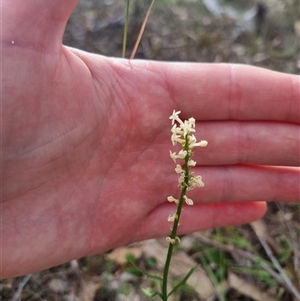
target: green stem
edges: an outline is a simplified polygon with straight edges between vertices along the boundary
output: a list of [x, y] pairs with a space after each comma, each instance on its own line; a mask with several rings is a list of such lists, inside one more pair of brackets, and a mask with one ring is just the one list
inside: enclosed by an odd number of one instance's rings
[[130, 0], [127, 0], [126, 7], [126, 13], [124, 27], [123, 41], [122, 58], [125, 58], [126, 52], [127, 38], [128, 28], [129, 12]]
[[185, 172], [184, 183], [182, 186], [181, 193], [178, 205], [177, 204], [176, 216], [170, 237], [175, 240], [175, 243], [171, 243], [171, 241], [169, 244], [167, 256], [164, 268], [163, 276], [162, 289], [162, 297], [163, 301], [167, 301], [168, 297], [167, 288], [167, 284], [170, 265], [173, 251], [176, 240], [177, 235], [177, 231], [179, 224], [180, 216], [182, 211], [182, 207], [184, 202], [184, 197], [186, 194], [189, 183], [189, 169], [188, 162], [190, 158], [188, 146], [188, 134], [185, 138], [185, 146], [184, 148], [188, 153], [185, 158]]

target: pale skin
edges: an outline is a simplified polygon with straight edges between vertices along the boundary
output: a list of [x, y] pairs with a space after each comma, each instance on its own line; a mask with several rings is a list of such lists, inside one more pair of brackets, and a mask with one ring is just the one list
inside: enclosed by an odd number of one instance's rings
[[1, 278], [12, 277], [34, 272], [84, 256], [102, 252], [128, 243], [171, 234], [167, 218], [174, 210], [174, 205], [167, 202], [168, 195], [178, 196], [177, 177], [173, 160], [169, 156], [169, 150], [175, 151], [171, 143], [171, 123], [168, 118], [174, 109], [182, 111], [181, 118], [195, 117], [197, 140], [208, 140], [208, 147], [195, 149], [195, 174], [202, 175], [206, 187], [193, 190], [189, 195], [196, 205], [184, 207], [180, 229], [180, 234], [217, 227], [247, 223], [264, 215], [267, 201], [299, 202], [299, 128], [300, 112], [299, 77], [247, 66], [156, 62], [115, 59], [87, 53], [62, 46], [61, 42], [66, 22], [77, 2], [73, 0], [58, 1], [12, 0], [2, 2], [2, 59], [1, 63], [2, 139], [1, 259], [0, 266]]

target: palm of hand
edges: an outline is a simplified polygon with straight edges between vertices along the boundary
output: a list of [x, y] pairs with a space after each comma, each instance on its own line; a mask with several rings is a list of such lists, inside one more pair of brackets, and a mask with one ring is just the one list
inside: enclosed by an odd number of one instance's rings
[[[167, 158], [170, 141], [168, 116], [172, 107], [171, 103], [162, 104], [160, 98], [166, 91], [151, 92], [156, 95], [157, 102], [148, 102], [149, 89], [146, 77], [137, 92], [129, 77], [127, 82], [117, 75], [116, 69], [127, 74], [131, 73], [122, 65], [112, 65], [109, 60], [93, 56], [85, 56], [85, 61], [68, 49], [62, 48], [62, 54], [42, 56], [30, 53], [18, 68], [23, 71], [14, 79], [23, 90], [7, 92], [16, 103], [6, 103], [8, 113], [4, 119], [4, 127], [9, 129], [15, 136], [9, 136], [4, 142], [9, 153], [9, 160], [5, 161], [6, 180], [16, 186], [5, 185], [3, 207], [9, 215], [13, 214], [13, 228], [7, 231], [17, 231], [19, 236], [11, 235], [9, 239], [16, 240], [23, 239], [34, 244], [38, 241], [43, 242], [46, 248], [53, 246], [52, 252], [56, 252], [57, 244], [52, 244], [54, 239], [60, 242], [60, 249], [77, 254], [88, 247], [89, 252], [121, 244], [137, 239], [144, 219], [155, 206], [164, 202], [170, 188], [168, 174], [173, 173], [171, 159]], [[79, 243], [71, 248], [70, 243], [76, 236]], [[22, 216], [26, 211], [26, 221]]]

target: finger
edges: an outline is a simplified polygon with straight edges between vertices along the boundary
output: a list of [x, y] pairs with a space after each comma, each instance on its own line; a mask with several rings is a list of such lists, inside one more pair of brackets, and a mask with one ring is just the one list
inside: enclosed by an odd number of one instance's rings
[[[289, 167], [270, 167], [237, 165], [235, 166], [201, 167], [194, 168], [194, 174], [203, 176], [203, 181], [205, 185], [201, 190], [197, 189], [190, 191], [189, 195], [196, 203], [211, 202], [224, 202], [233, 201], [235, 202], [256, 200], [267, 201], [279, 201], [300, 202], [300, 169]], [[175, 186], [173, 191], [175, 191]]]
[[[226, 203], [212, 204], [199, 204], [191, 206], [184, 206], [181, 217], [179, 230], [180, 234], [191, 233], [191, 232], [200, 231], [217, 227], [232, 226], [243, 224], [259, 219], [266, 213], [266, 204], [263, 202], [250, 202], [248, 203], [240, 203], [230, 204]], [[174, 213], [176, 209], [174, 205], [164, 203], [153, 210], [144, 220], [141, 226], [138, 230], [133, 240], [140, 240], [149, 238], [166, 236], [170, 235], [170, 231], [171, 223], [167, 221], [168, 216]]]
[[197, 148], [194, 151], [194, 159], [200, 165], [220, 165], [244, 163], [245, 164], [295, 166], [300, 166], [300, 129], [298, 124], [271, 122], [230, 122], [201, 122], [196, 125], [196, 135], [199, 140], [204, 139], [208, 141], [208, 145], [205, 149]]
[[2, 6], [2, 23], [3, 27], [2, 34], [2, 39], [6, 44], [14, 47], [21, 46], [29, 50], [36, 50], [36, 46], [39, 50], [48, 51], [56, 47], [61, 45], [64, 30], [67, 21], [74, 8], [77, 4], [78, 0], [50, 1], [28, 0], [29, 1], [16, 0], [12, 1], [3, 1]]
[[233, 65], [206, 65], [200, 67], [195, 65], [188, 68], [181, 68], [180, 72], [174, 72], [172, 79], [176, 105], [188, 116], [192, 116], [193, 112], [198, 119], [228, 120], [275, 120], [295, 122], [299, 123], [300, 119], [299, 100], [300, 98], [299, 77], [247, 66]]
[[[139, 83], [139, 90], [149, 91], [149, 96], [154, 93], [153, 102], [170, 102], [174, 109], [182, 111], [182, 119], [193, 116], [199, 120], [264, 120], [283, 121], [299, 123], [300, 119], [299, 101], [300, 97], [300, 80], [299, 76], [284, 74], [254, 67], [240, 65], [226, 64], [165, 63], [157, 62], [130, 61], [130, 68], [123, 62], [122, 71], [118, 70], [119, 74], [129, 82]], [[161, 91], [161, 97], [157, 97], [157, 91]], [[140, 76], [144, 75], [144, 81]], [[158, 77], [160, 86], [158, 87]]]

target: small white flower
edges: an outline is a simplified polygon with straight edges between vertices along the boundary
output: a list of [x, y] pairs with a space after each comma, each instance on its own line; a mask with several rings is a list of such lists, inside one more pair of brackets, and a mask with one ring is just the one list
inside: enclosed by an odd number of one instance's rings
[[175, 124], [174, 124], [171, 130], [172, 133], [171, 138], [171, 139], [173, 146], [177, 144], [178, 143], [182, 144], [184, 142], [183, 135], [183, 130]]
[[172, 237], [166, 237], [166, 241], [172, 244], [175, 244], [176, 240], [171, 238]]
[[175, 151], [174, 153], [170, 151], [169, 150], [170, 156], [176, 164], [176, 159], [180, 159], [184, 160], [187, 154], [187, 151], [185, 150], [180, 150], [178, 154], [177, 155]]
[[184, 123], [180, 124], [180, 127], [183, 131], [183, 137], [187, 136], [188, 135], [192, 132], [195, 132], [195, 129], [192, 128], [192, 124], [188, 121], [190, 120], [185, 120]]
[[189, 198], [188, 198], [185, 194], [184, 199], [187, 205], [193, 205], [194, 204], [193, 200]]
[[189, 145], [197, 142], [197, 140], [194, 134], [193, 134], [189, 136]]
[[198, 146], [202, 147], [206, 147], [208, 145], [208, 141], [204, 140], [201, 140], [199, 143], [201, 144]]
[[209, 144], [208, 143], [206, 140], [202, 140], [199, 142], [189, 143], [189, 146], [192, 150], [192, 148], [200, 146], [198, 147], [205, 147]]
[[175, 172], [179, 174], [184, 173], [184, 171], [181, 166], [182, 165], [177, 164], [175, 170]]
[[181, 174], [178, 179], [179, 186], [182, 186], [184, 182], [185, 178], [183, 174]]
[[188, 166], [191, 167], [197, 166], [196, 165], [196, 161], [195, 161], [191, 159], [188, 161]]
[[173, 160], [175, 164], [176, 163], [176, 159], [177, 157], [176, 152], [173, 152], [169, 151], [170, 155], [170, 156]]
[[192, 116], [191, 118], [188, 119], [190, 120], [188, 120], [191, 127], [191, 128], [195, 128], [195, 120]]
[[181, 112], [182, 111], [177, 111], [177, 113], [174, 109], [173, 112], [171, 116], [168, 118], [172, 120], [172, 126], [175, 122], [176, 121], [181, 124], [182, 122], [182, 121], [178, 116]]
[[181, 127], [179, 126], [176, 125], [178, 124], [174, 124], [171, 129], [171, 132], [174, 134], [178, 134], [182, 136], [183, 136], [183, 131]]
[[190, 188], [189, 190], [193, 189], [195, 187], [204, 187], [204, 182], [202, 181], [202, 177], [200, 176], [193, 176], [190, 180]]
[[183, 160], [184, 160], [187, 154], [187, 151], [185, 150], [180, 150], [178, 154], [178, 158], [182, 159]]
[[179, 200], [174, 198], [173, 196], [168, 196], [167, 199], [169, 202], [175, 202], [175, 204], [178, 204], [179, 202]]
[[172, 145], [174, 146], [178, 143], [183, 144], [185, 142], [184, 139], [180, 138], [183, 136], [173, 133], [171, 137]]
[[170, 215], [169, 216], [167, 220], [169, 221], [167, 222], [174, 222], [177, 217], [177, 214], [175, 213]]

